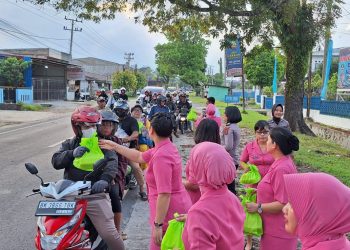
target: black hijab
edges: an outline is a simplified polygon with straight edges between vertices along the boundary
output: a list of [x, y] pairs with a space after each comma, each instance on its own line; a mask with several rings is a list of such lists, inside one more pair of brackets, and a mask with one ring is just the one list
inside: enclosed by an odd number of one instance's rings
[[272, 118], [274, 122], [278, 125], [281, 119], [282, 118], [278, 118], [274, 116], [274, 113], [277, 108], [277, 107], [281, 107], [283, 113], [283, 105], [281, 104], [274, 104], [272, 108]]

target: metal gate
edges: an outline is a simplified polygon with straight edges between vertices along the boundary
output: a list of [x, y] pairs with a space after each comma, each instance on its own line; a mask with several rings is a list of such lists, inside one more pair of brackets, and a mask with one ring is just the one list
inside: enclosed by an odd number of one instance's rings
[[34, 100], [65, 100], [66, 98], [66, 84], [64, 80], [41, 79], [33, 79], [33, 88]]

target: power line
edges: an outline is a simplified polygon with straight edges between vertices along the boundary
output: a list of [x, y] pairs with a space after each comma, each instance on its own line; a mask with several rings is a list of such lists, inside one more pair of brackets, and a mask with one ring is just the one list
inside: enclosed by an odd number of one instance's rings
[[74, 32], [82, 32], [82, 28], [74, 28], [74, 24], [77, 22], [83, 23], [82, 22], [81, 20], [73, 19], [65, 17], [65, 20], [71, 21], [71, 27], [70, 29], [65, 26], [64, 25], [64, 30], [68, 30], [71, 31], [70, 42], [70, 49], [69, 53], [72, 58], [72, 52], [73, 36]]
[[70, 39], [57, 38], [49, 37], [34, 35], [27, 34], [23, 32], [12, 30], [7, 29], [3, 28], [0, 28], [1, 30], [5, 30], [11, 32], [21, 34], [28, 36], [40, 38], [44, 39], [59, 40], [63, 40], [67, 41]]

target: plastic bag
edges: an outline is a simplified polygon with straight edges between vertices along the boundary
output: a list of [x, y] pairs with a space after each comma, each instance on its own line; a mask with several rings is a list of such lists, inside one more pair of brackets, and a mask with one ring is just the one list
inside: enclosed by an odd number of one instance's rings
[[243, 174], [242, 175], [240, 179], [240, 183], [245, 184], [254, 184], [258, 183], [261, 179], [261, 176], [258, 169], [255, 165], [249, 164], [247, 164], [249, 169], [249, 171]]
[[263, 233], [263, 227], [262, 220], [260, 214], [256, 213], [250, 213], [248, 212], [246, 207], [246, 203], [254, 202], [255, 204], [256, 200], [256, 193], [254, 188], [248, 188], [245, 190], [247, 195], [239, 197], [243, 200], [241, 202], [246, 214], [246, 217], [244, 223], [244, 233], [247, 235], [261, 236]]
[[192, 121], [196, 121], [197, 119], [197, 114], [193, 108], [191, 109], [190, 109], [189, 113], [187, 115], [187, 120]]
[[[184, 228], [184, 226], [185, 222], [181, 222], [176, 220], [177, 219], [173, 219], [168, 222], [169, 225], [161, 243], [161, 250], [185, 250], [185, 248], [182, 239], [182, 235]], [[178, 216], [175, 213], [174, 217]]]
[[85, 152], [83, 156], [79, 158], [75, 158], [73, 162], [73, 165], [77, 168], [86, 171], [93, 171], [93, 164], [97, 161], [104, 158], [104, 154], [103, 153], [99, 147], [97, 134], [96, 133], [90, 138], [82, 138], [79, 146], [83, 146], [89, 149], [89, 152]]

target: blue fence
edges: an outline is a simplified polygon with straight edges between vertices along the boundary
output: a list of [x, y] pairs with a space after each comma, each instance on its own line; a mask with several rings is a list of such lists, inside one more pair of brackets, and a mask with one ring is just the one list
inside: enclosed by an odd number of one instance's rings
[[2, 88], [0, 88], [0, 103], [4, 103], [4, 92]]
[[228, 103], [239, 103], [240, 99], [240, 97], [238, 96], [231, 96], [225, 95], [225, 102]]
[[321, 101], [320, 104], [320, 114], [331, 115], [333, 115], [343, 117], [350, 117], [350, 102], [330, 101]]
[[[321, 98], [318, 96], [312, 96], [311, 98], [310, 109], [316, 110], [320, 110], [321, 102]], [[303, 102], [303, 108], [306, 109], [307, 109], [307, 97], [304, 97]]]
[[[245, 98], [247, 99], [251, 98], [255, 98], [255, 91], [245, 91]], [[241, 96], [242, 98], [242, 91], [234, 91], [233, 93], [232, 91], [232, 96], [235, 96], [240, 98]]]
[[261, 95], [257, 95], [257, 103], [260, 104], [261, 102]]
[[20, 102], [28, 104], [32, 104], [33, 102], [33, 92], [32, 88], [28, 89], [22, 88], [20, 89], [16, 89], [16, 103]]
[[271, 97], [265, 97], [265, 109], [272, 109], [273, 103], [273, 98]]
[[284, 96], [280, 96], [278, 95], [274, 98], [276, 98], [275, 101], [276, 104], [280, 104], [284, 105], [285, 104], [285, 100]]

